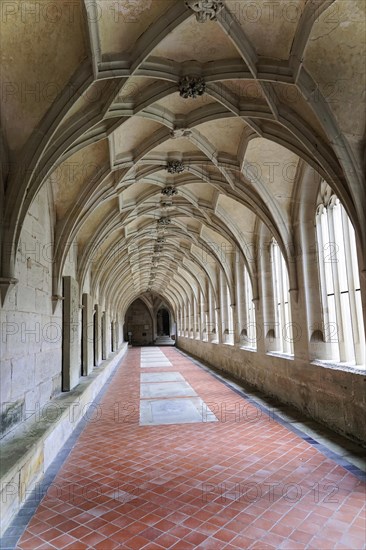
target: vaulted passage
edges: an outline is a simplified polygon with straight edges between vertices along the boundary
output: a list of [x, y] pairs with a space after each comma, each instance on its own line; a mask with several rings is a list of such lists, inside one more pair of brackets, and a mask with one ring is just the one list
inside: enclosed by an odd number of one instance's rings
[[45, 543], [51, 548], [120, 548], [194, 550], [261, 548], [362, 548], [364, 541], [364, 484], [352, 473], [318, 450], [320, 446], [277, 416], [278, 409], [261, 407], [251, 399], [235, 392], [172, 348], [149, 348], [130, 350], [63, 466], [49, 487], [42, 488], [46, 494], [18, 544], [19, 549], [42, 548]]
[[[176, 348], [300, 415], [356, 445], [365, 446], [366, 191], [365, 168], [366, 3], [362, 0], [239, 0], [60, 0], [39, 2], [1, 2], [0, 267], [1, 502], [1, 533], [5, 532], [31, 492], [57, 462], [69, 437], [75, 438], [111, 377], [128, 376], [123, 356], [162, 360], [162, 355], [178, 357]], [[169, 419], [194, 418], [206, 397], [184, 376], [155, 382], [146, 375], [140, 380], [152, 403], [143, 405], [144, 426], [135, 426], [137, 433], [150, 428], [164, 437], [170, 433]], [[154, 400], [164, 388], [193, 394], [167, 408]], [[125, 385], [126, 405], [138, 397], [139, 385]], [[199, 442], [199, 429], [221, 431], [221, 424], [191, 427]], [[246, 448], [237, 448], [237, 465], [246, 458]], [[223, 442], [217, 438], [217, 472]], [[155, 418], [165, 418], [167, 426], [155, 426]]]

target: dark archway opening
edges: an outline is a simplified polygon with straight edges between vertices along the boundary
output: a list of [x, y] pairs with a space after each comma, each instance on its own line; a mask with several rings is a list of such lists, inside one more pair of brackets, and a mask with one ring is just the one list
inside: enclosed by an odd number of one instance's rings
[[168, 310], [164, 308], [162, 308], [158, 311], [157, 316], [157, 326], [158, 336], [170, 336], [170, 316]]
[[124, 329], [124, 340], [132, 343], [132, 345], [142, 346], [151, 345], [154, 343], [153, 330], [153, 324], [151, 315], [145, 303], [142, 300], [138, 299], [131, 304], [126, 313]]

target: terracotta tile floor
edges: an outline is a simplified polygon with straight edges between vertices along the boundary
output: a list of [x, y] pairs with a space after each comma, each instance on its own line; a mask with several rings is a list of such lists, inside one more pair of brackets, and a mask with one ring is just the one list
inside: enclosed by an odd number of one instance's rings
[[357, 550], [365, 547], [365, 511], [363, 483], [352, 474], [322, 454], [308, 443], [257, 409], [173, 348], [161, 348], [174, 366], [148, 370], [152, 372], [168, 371], [181, 372], [185, 379], [218, 417], [219, 422], [152, 426], [139, 426], [140, 349], [133, 349], [129, 351], [90, 422], [84, 430], [42, 501], [18, 544], [20, 549], [142, 549], [146, 550], [235, 549], [344, 549]]

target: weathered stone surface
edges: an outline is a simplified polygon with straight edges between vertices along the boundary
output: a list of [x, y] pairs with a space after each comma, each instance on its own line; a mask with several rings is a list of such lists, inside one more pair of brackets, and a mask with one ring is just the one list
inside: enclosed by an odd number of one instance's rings
[[82, 374], [87, 377], [93, 369], [93, 304], [91, 296], [88, 294], [83, 294], [82, 301], [83, 308], [82, 315], [82, 347], [83, 355]]
[[1, 403], [10, 401], [11, 393], [11, 360], [3, 360], [1, 366], [1, 378], [0, 389]]
[[63, 362], [62, 366], [63, 380], [62, 385], [63, 391], [70, 391], [78, 384], [80, 376], [80, 364], [81, 358], [80, 353], [79, 330], [79, 311], [78, 284], [76, 280], [71, 277], [67, 276], [63, 280], [64, 289], [63, 316]]
[[[3, 424], [5, 431], [15, 428], [14, 419], [18, 422], [23, 420], [28, 411], [35, 410], [36, 405], [45, 402], [60, 391], [62, 331], [62, 311], [60, 307], [53, 315], [51, 298], [52, 280], [53, 252], [51, 227], [53, 222], [49, 202], [48, 190], [46, 185], [31, 205], [23, 226], [17, 256], [15, 274], [19, 281], [9, 292], [0, 314], [1, 379], [0, 383], [2, 402], [12, 404], [8, 412], [8, 417]], [[20, 408], [18, 403], [25, 403]]]
[[18, 358], [14, 358], [11, 362], [12, 368], [12, 386], [11, 390], [12, 398], [18, 398], [24, 394], [24, 388], [34, 387], [35, 381], [35, 355], [29, 355]]
[[43, 448], [40, 446], [36, 448], [34, 453], [29, 461], [20, 469], [19, 488], [19, 498], [20, 502], [24, 501], [34, 487], [35, 483], [39, 480], [40, 476], [44, 473], [43, 466], [44, 468], [44, 461]]
[[6, 434], [12, 428], [17, 424], [23, 420], [24, 414], [24, 400], [21, 399], [17, 401], [2, 402], [1, 416], [0, 431], [2, 435]]

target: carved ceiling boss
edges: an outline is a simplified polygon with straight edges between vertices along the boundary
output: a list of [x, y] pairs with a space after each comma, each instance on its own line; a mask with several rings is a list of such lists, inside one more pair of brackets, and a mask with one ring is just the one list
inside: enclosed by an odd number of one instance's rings
[[197, 22], [204, 23], [207, 21], [215, 21], [218, 13], [223, 9], [224, 5], [221, 0], [186, 0], [185, 3], [190, 9], [196, 13]]

